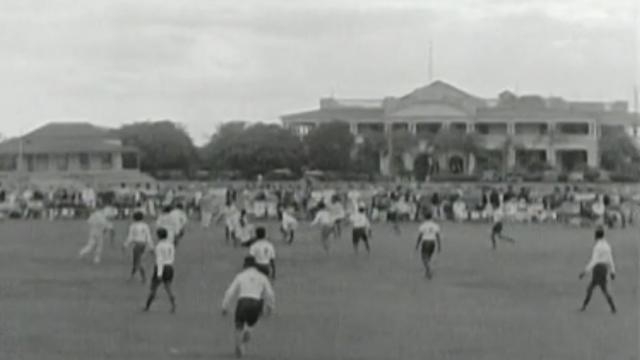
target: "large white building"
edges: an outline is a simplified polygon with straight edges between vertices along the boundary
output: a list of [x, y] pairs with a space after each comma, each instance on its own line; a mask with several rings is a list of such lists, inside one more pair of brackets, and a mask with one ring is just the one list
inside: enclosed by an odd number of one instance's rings
[[[389, 97], [382, 99], [353, 100], [329, 98], [321, 99], [319, 108], [307, 111], [284, 115], [280, 118], [284, 125], [302, 137], [314, 127], [322, 123], [337, 120], [347, 122], [353, 134], [360, 138], [370, 132], [387, 134], [391, 131], [406, 131], [421, 139], [419, 146], [405, 154], [409, 158], [405, 165], [410, 168], [412, 159], [429, 147], [429, 139], [443, 128], [463, 134], [474, 133], [486, 150], [498, 157], [506, 155], [506, 162], [509, 167], [515, 167], [521, 159], [534, 157], [560, 169], [571, 169], [579, 165], [597, 167], [600, 161], [599, 150], [599, 137], [605, 127], [621, 126], [640, 140], [640, 123], [637, 114], [629, 113], [627, 102], [586, 102], [568, 101], [561, 98], [543, 98], [539, 96], [517, 96], [509, 92], [502, 92], [497, 99], [482, 99], [441, 81], [436, 81], [400, 97]], [[470, 173], [475, 171], [481, 159], [453, 152], [436, 158], [440, 168], [449, 169], [455, 162], [455, 168]], [[388, 159], [381, 158], [381, 173], [388, 173]]]

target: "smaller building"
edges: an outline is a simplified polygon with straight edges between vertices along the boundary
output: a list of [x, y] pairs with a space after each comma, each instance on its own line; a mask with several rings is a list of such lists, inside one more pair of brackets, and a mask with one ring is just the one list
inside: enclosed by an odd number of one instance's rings
[[150, 179], [139, 172], [139, 154], [136, 148], [125, 146], [112, 130], [96, 126], [89, 123], [49, 123], [23, 136], [11, 139], [0, 143], [0, 175], [4, 178], [15, 176], [30, 178], [36, 178], [41, 177], [52, 178], [60, 177], [81, 179], [85, 181], [94, 181], [98, 179], [110, 179], [111, 182], [135, 179], [146, 180]]

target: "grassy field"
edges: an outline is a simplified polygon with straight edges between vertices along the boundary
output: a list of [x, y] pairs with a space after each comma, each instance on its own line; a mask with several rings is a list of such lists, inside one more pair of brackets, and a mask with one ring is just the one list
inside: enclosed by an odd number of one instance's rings
[[[435, 279], [425, 281], [418, 256], [412, 252], [417, 226], [407, 225], [399, 237], [386, 226], [375, 227], [372, 256], [353, 256], [349, 239], [337, 240], [329, 257], [322, 253], [314, 233], [304, 225], [293, 248], [277, 242], [279, 277], [275, 285], [279, 303], [275, 315], [260, 322], [246, 358], [255, 359], [376, 359], [493, 360], [500, 359], [617, 360], [638, 359], [638, 229], [612, 231], [608, 234], [617, 260], [618, 276], [612, 288], [620, 313], [611, 315], [601, 294], [596, 292], [587, 313], [577, 312], [587, 283], [576, 278], [591, 253], [592, 230], [570, 229], [559, 226], [506, 226], [506, 233], [516, 236], [517, 245], [504, 244], [496, 253], [489, 249], [487, 225], [444, 224], [444, 251], [435, 261]], [[140, 313], [148, 288], [137, 282], [127, 282], [130, 260], [117, 249], [107, 247], [103, 263], [97, 266], [75, 258], [77, 250], [85, 242], [86, 230], [83, 222], [1, 222], [0, 269], [0, 359], [14, 360], [83, 359], [232, 359], [232, 319], [218, 314], [223, 291], [239, 268], [244, 252], [224, 246], [221, 227], [205, 231], [193, 224], [177, 255], [176, 293], [178, 302], [178, 313], [171, 316], [167, 299], [163, 292], [149, 314]], [[125, 223], [118, 226], [119, 236], [124, 236]], [[276, 234], [276, 224], [268, 224], [271, 234]]]

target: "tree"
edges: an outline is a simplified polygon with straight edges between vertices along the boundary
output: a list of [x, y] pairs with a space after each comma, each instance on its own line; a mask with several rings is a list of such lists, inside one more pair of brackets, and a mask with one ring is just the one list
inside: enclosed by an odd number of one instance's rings
[[304, 140], [308, 155], [309, 166], [315, 169], [334, 171], [347, 171], [351, 164], [351, 153], [354, 143], [354, 138], [350, 131], [349, 126], [346, 122], [338, 121], [334, 121], [322, 124], [310, 131]]
[[629, 134], [625, 132], [624, 128], [612, 126], [603, 126], [601, 136], [599, 140], [599, 144], [602, 168], [606, 170], [619, 172], [624, 170], [634, 163], [640, 163], [640, 150]]
[[140, 164], [141, 170], [155, 174], [159, 171], [165, 170], [178, 170], [187, 176], [198, 166], [198, 155], [195, 147], [190, 137], [182, 126], [169, 120], [150, 122], [141, 122], [125, 125], [115, 131], [121, 139], [124, 145], [135, 146], [140, 152]]
[[203, 166], [210, 170], [230, 170], [225, 162], [227, 158], [226, 152], [230, 151], [247, 126], [247, 122], [236, 120], [234, 121], [226, 122], [218, 126], [217, 130], [211, 137], [208, 143], [203, 146], [200, 151]]
[[221, 125], [210, 141], [204, 148], [203, 153], [208, 167], [217, 170], [228, 170], [240, 172], [245, 178], [252, 178], [259, 174], [264, 174], [272, 170], [281, 169], [287, 169], [299, 174], [305, 159], [304, 148], [301, 141], [294, 134], [278, 125], [260, 123], [248, 126], [243, 122], [230, 122]]

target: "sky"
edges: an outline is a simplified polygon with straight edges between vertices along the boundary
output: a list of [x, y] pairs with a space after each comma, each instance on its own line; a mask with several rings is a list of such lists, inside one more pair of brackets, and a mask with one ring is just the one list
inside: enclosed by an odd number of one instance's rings
[[230, 1], [202, 0], [126, 0], [23, 0], [0, 2], [0, 133], [6, 137], [20, 135], [50, 121], [87, 121], [113, 127], [138, 121], [170, 119], [183, 124], [196, 143], [203, 144], [221, 122], [232, 120], [278, 122], [280, 115], [317, 108], [319, 97], [374, 98], [403, 95], [429, 83], [429, 43], [433, 44], [433, 76], [478, 96], [491, 98], [507, 88], [520, 94], [554, 95], [577, 100], [633, 100], [633, 85], [640, 82], [640, 27], [638, 23], [639, 0], [338, 0], [234, 0]]

